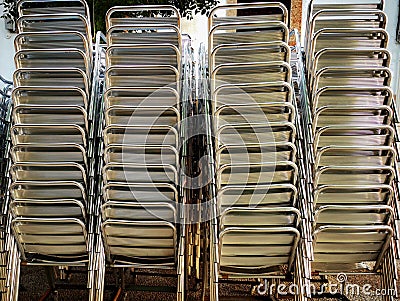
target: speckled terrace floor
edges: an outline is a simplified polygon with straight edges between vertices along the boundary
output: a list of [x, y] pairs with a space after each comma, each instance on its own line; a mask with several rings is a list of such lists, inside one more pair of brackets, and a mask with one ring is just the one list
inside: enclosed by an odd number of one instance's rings
[[[48, 285], [45, 270], [41, 267], [21, 267], [21, 286], [18, 301], [28, 301], [39, 300], [48, 288]], [[175, 295], [168, 293], [129, 292], [124, 300], [129, 301], [175, 301]], [[229, 300], [233, 300], [237, 301], [245, 299], [238, 296], [248, 295], [251, 289], [250, 285], [220, 285], [220, 294], [224, 296], [230, 296]], [[71, 301], [88, 300], [87, 290], [59, 290], [58, 301]], [[375, 276], [348, 276], [348, 283], [361, 285], [368, 284], [372, 286], [371, 291], [375, 291], [376, 288], [379, 288], [379, 278]], [[175, 280], [171, 278], [149, 277], [143, 277], [137, 281], [137, 285], [149, 285], [172, 286]], [[378, 296], [369, 296], [361, 294], [357, 296], [347, 296], [350, 300], [359, 301], [377, 301], [382, 299]], [[73, 273], [70, 280], [73, 283], [85, 283], [86, 279], [85, 274], [77, 274]], [[187, 301], [201, 301], [201, 293], [198, 289], [197, 291], [191, 291]], [[106, 283], [110, 284], [115, 283], [116, 275], [112, 270], [108, 270], [106, 277]], [[113, 291], [106, 291], [104, 301], [113, 300]], [[329, 301], [338, 299], [332, 299], [325, 298], [314, 300]], [[334, 276], [329, 280], [335, 281]], [[268, 299], [259, 299], [263, 301]], [[130, 280], [128, 275], [127, 280]]]

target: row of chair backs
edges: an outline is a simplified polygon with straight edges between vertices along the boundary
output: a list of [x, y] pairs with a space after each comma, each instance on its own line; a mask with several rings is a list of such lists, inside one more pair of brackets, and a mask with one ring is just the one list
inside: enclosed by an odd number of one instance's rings
[[[209, 73], [211, 89], [211, 107], [215, 139], [216, 189], [216, 211], [218, 216], [216, 226], [211, 228], [211, 237], [215, 240], [213, 245], [215, 257], [210, 259], [216, 270], [212, 270], [211, 285], [213, 300], [218, 300], [218, 278], [250, 278], [254, 277], [269, 278], [284, 277], [283, 268], [288, 274], [297, 268], [297, 249], [300, 240], [304, 235], [301, 226], [301, 215], [298, 204], [298, 190], [299, 168], [297, 163], [298, 137], [297, 108], [294, 102], [292, 85], [291, 50], [289, 46], [288, 9], [281, 3], [257, 3], [220, 6], [211, 11], [209, 19]], [[295, 282], [300, 284], [300, 278], [296, 278]]]
[[394, 288], [397, 275], [391, 272], [395, 266], [393, 237], [397, 242], [398, 234], [394, 223], [397, 218], [395, 194], [397, 183], [394, 117], [395, 108], [390, 84], [392, 75], [389, 69], [391, 55], [387, 49], [388, 35], [385, 29], [387, 22], [382, 1], [344, 1], [330, 2], [315, 0], [309, 4], [305, 51], [309, 98], [309, 128], [312, 143], [309, 152], [312, 164], [310, 174], [312, 180], [311, 193], [313, 197], [310, 202], [313, 238], [312, 270], [325, 272], [350, 271], [362, 268], [361, 262], [372, 262], [375, 270], [381, 269], [383, 285], [388, 288]]
[[94, 130], [93, 113], [93, 103], [90, 96], [92, 61], [92, 53], [90, 20], [88, 7], [84, 1], [51, 1], [51, 5], [42, 1], [20, 0], [18, 4], [19, 17], [17, 22], [18, 34], [15, 40], [15, 64], [12, 119], [11, 137], [12, 145], [10, 153], [12, 164], [9, 171], [13, 183], [9, 186], [10, 202], [9, 206], [12, 216], [12, 229], [19, 247], [22, 259], [29, 262], [50, 262], [56, 264], [87, 264], [90, 250], [90, 233], [94, 233], [89, 224], [89, 214], [92, 210], [93, 196], [91, 190], [94, 184], [93, 173], [94, 163], [92, 142]]
[[[112, 265], [128, 264], [141, 267], [177, 268], [181, 231], [178, 223], [180, 219], [179, 158], [180, 135], [179, 124], [181, 120], [180, 91], [182, 41], [179, 12], [172, 6], [135, 6], [131, 7], [114, 7], [107, 12], [106, 21], [107, 27], [105, 59], [106, 63], [103, 117], [103, 135], [102, 204], [101, 209], [103, 238], [108, 263]], [[147, 16], [143, 18], [136, 18], [137, 13]]]

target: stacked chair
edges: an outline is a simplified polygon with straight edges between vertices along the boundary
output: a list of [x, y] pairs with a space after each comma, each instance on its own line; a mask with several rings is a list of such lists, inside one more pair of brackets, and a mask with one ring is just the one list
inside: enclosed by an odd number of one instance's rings
[[[10, 153], [12, 164], [9, 171], [12, 182], [9, 188], [9, 206], [12, 217], [11, 226], [22, 262], [28, 264], [54, 266], [87, 266], [91, 272], [93, 233], [93, 205], [94, 169], [93, 146], [94, 128], [93, 111], [94, 105], [91, 99], [92, 45], [89, 11], [86, 2], [79, 0], [67, 1], [61, 0], [41, 1], [23, 0], [18, 2], [19, 18], [17, 24], [18, 34], [15, 40], [15, 58], [14, 89], [12, 95], [13, 104], [11, 134], [12, 147]], [[14, 291], [10, 289], [9, 300], [17, 298], [18, 290], [18, 266], [9, 280], [16, 282]], [[10, 264], [16, 260], [10, 256]], [[88, 283], [91, 277], [89, 272]]]
[[[388, 35], [385, 30], [386, 16], [383, 12], [383, 1], [324, 1], [316, 0], [310, 2], [305, 43], [305, 50], [308, 90], [308, 110], [305, 114], [308, 131], [308, 153], [310, 204], [310, 219], [312, 223], [312, 234], [313, 251], [311, 262], [311, 270], [323, 274], [343, 272], [375, 272], [381, 275], [382, 286], [392, 292], [396, 292], [396, 284], [397, 278], [395, 260], [398, 244], [398, 234], [395, 226], [398, 218], [397, 205], [397, 176], [395, 141], [397, 136], [394, 121], [395, 106], [390, 85], [392, 75], [389, 69], [390, 54], [387, 49]], [[386, 296], [383, 300], [393, 300], [395, 294]]]
[[[181, 76], [186, 76], [181, 70], [182, 39], [180, 31], [180, 14], [173, 6], [132, 6], [111, 8], [107, 14], [107, 37], [103, 132], [102, 203], [101, 207], [102, 223], [101, 227], [107, 264], [114, 267], [146, 268], [156, 270], [173, 269], [178, 279], [177, 290], [177, 300], [184, 300], [184, 248], [185, 246], [182, 213], [182, 195], [180, 188], [179, 150], [181, 137], [180, 127], [181, 113], [181, 92], [180, 84]], [[148, 17], [138, 18], [134, 15], [139, 12]]]
[[[251, 4], [219, 6], [212, 10], [209, 19], [209, 66], [213, 124], [215, 143], [216, 194], [212, 205], [213, 217], [210, 222], [210, 272], [211, 300], [219, 300], [218, 284], [238, 279], [263, 279], [271, 284], [287, 277], [292, 279], [300, 288], [303, 283], [303, 256], [298, 253], [300, 243], [305, 234], [301, 226], [302, 220], [298, 194], [299, 170], [297, 158], [297, 134], [298, 128], [296, 104], [293, 96], [290, 60], [291, 51], [288, 45], [288, 12], [284, 4], [274, 3]], [[255, 14], [260, 10], [266, 10], [265, 14]], [[300, 300], [304, 297], [299, 293], [295, 298]], [[239, 11], [244, 11], [243, 16], [238, 16]]]
[[7, 278], [9, 266], [9, 263], [7, 259], [8, 255], [8, 251], [10, 248], [9, 244], [13, 242], [13, 240], [10, 236], [10, 216], [8, 213], [7, 190], [10, 183], [10, 180], [7, 172], [10, 166], [9, 156], [8, 156], [10, 148], [10, 137], [9, 133], [11, 110], [11, 100], [12, 82], [7, 80], [0, 76], [0, 81], [1, 85], [0, 92], [0, 137], [1, 141], [0, 148], [0, 206], [1, 210], [0, 217], [1, 218], [0, 239], [0, 299], [4, 300], [7, 293]]

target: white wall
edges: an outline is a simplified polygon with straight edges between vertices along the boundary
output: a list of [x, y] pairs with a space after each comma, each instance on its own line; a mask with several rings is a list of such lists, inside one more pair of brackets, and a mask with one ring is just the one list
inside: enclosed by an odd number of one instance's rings
[[194, 15], [192, 20], [188, 20], [185, 18], [182, 19], [181, 25], [182, 29], [182, 33], [187, 34], [191, 37], [192, 42], [192, 46], [194, 47], [196, 53], [200, 44], [203, 43], [207, 44], [208, 40], [208, 19], [206, 16], [202, 15]]
[[[7, 79], [11, 80], [14, 69], [14, 60], [13, 62], [14, 51], [13, 42], [15, 34], [10, 34], [5, 28], [5, 22], [3, 18], [0, 18], [0, 74]], [[0, 6], [0, 15], [4, 14], [3, 13], [3, 8], [4, 7]]]
[[399, 76], [400, 66], [400, 44], [396, 42], [396, 33], [397, 25], [399, 10], [399, 1], [395, 0], [386, 0], [385, 3], [385, 13], [387, 14], [388, 18], [387, 30], [389, 33], [390, 38], [389, 43], [389, 50], [391, 51], [392, 57], [391, 70], [392, 68], [393, 76], [392, 87], [397, 96], [398, 104], [400, 100], [400, 85], [399, 80], [400, 80]]
[[[195, 54], [197, 52], [197, 48], [201, 43], [208, 44], [208, 19], [205, 15], [195, 14], [192, 20], [188, 20], [183, 17], [181, 26], [182, 28], [182, 33], [189, 34], [192, 40], [192, 44], [195, 50]], [[218, 4], [223, 5], [227, 3], [227, 0], [220, 0]]]
[[[400, 69], [400, 44], [396, 42], [396, 33], [397, 23], [399, 11], [399, 0], [385, 0], [385, 8], [384, 10], [388, 17], [387, 31], [388, 31], [390, 38], [388, 47], [391, 52], [392, 56], [391, 69], [393, 73], [392, 87], [394, 92], [397, 96], [399, 103], [400, 101], [400, 85], [399, 81]], [[302, 28], [305, 28], [305, 19], [307, 15], [307, 10], [310, 0], [303, 0], [303, 17]], [[347, 0], [335, 0], [335, 2], [343, 1]], [[302, 37], [304, 36], [304, 32], [302, 32]]]

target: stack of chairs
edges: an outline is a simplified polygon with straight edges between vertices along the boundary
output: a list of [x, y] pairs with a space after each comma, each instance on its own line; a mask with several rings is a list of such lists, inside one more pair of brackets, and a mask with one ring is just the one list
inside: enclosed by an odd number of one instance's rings
[[[0, 139], [1, 143], [0, 148], [0, 190], [2, 201], [2, 205], [4, 205], [4, 194], [7, 189], [7, 178], [6, 172], [8, 163], [9, 163], [7, 159], [9, 150], [7, 143], [9, 140], [9, 131], [11, 100], [12, 82], [5, 79], [0, 75], [0, 83], [2, 83], [2, 87], [0, 89]], [[5, 213], [2, 206], [2, 213]], [[1, 223], [2, 225], [5, 223]]]
[[7, 259], [8, 257], [9, 243], [13, 240], [10, 236], [10, 216], [8, 212], [7, 192], [10, 180], [7, 172], [10, 166], [9, 154], [10, 146], [10, 131], [11, 101], [12, 82], [7, 80], [0, 75], [0, 81], [1, 85], [0, 92], [0, 169], [0, 217], [1, 221], [0, 236], [0, 299], [4, 301], [7, 294], [7, 283], [9, 263]]
[[[101, 212], [102, 216], [102, 231], [107, 264], [114, 267], [127, 267], [151, 269], [174, 269], [178, 278], [177, 299], [182, 301], [184, 297], [183, 269], [184, 238], [180, 184], [179, 150], [181, 137], [180, 130], [181, 113], [180, 96], [182, 39], [180, 31], [180, 18], [178, 10], [171, 6], [132, 6], [110, 8], [106, 17], [107, 35], [103, 135], [103, 179]], [[137, 18], [135, 14], [139, 12], [146, 17]]]
[[[398, 235], [395, 223], [398, 214], [397, 209], [396, 185], [397, 172], [396, 163], [394, 115], [395, 106], [390, 85], [392, 75], [389, 69], [390, 54], [387, 49], [388, 35], [385, 30], [386, 16], [383, 12], [383, 1], [325, 1], [315, 0], [310, 3], [308, 19], [308, 29], [305, 42], [305, 51], [309, 97], [308, 127], [309, 131], [309, 166], [311, 215], [313, 234], [312, 272], [329, 273], [372, 270], [380, 273], [383, 287], [395, 292], [397, 277], [395, 261]], [[384, 300], [392, 300], [395, 296], [387, 295]]]
[[90, 97], [92, 61], [91, 29], [88, 5], [82, 0], [53, 0], [49, 1], [21, 0], [18, 4], [19, 18], [17, 24], [18, 34], [15, 40], [15, 64], [12, 119], [11, 136], [12, 146], [10, 153], [12, 164], [10, 168], [11, 184], [9, 188], [9, 205], [12, 216], [11, 227], [18, 246], [21, 261], [28, 264], [63, 266], [90, 266], [93, 231], [91, 223], [94, 179], [93, 139], [94, 135], [93, 104]]
[[[230, 279], [264, 279], [269, 282], [278, 282], [289, 275], [300, 288], [302, 284], [302, 257], [297, 253], [301, 238], [305, 235], [301, 226], [302, 216], [299, 207], [298, 189], [297, 134], [297, 112], [292, 90], [290, 61], [291, 51], [288, 45], [289, 34], [287, 25], [289, 16], [286, 7], [279, 3], [259, 3], [251, 4], [219, 6], [212, 10], [209, 19], [209, 66], [214, 136], [215, 136], [216, 194], [211, 223], [210, 269], [211, 273], [211, 300], [219, 300], [218, 285]], [[240, 10], [245, 11], [244, 16], [236, 16]], [[258, 9], [268, 11], [257, 16]], [[301, 300], [303, 295], [299, 294], [294, 297]]]

